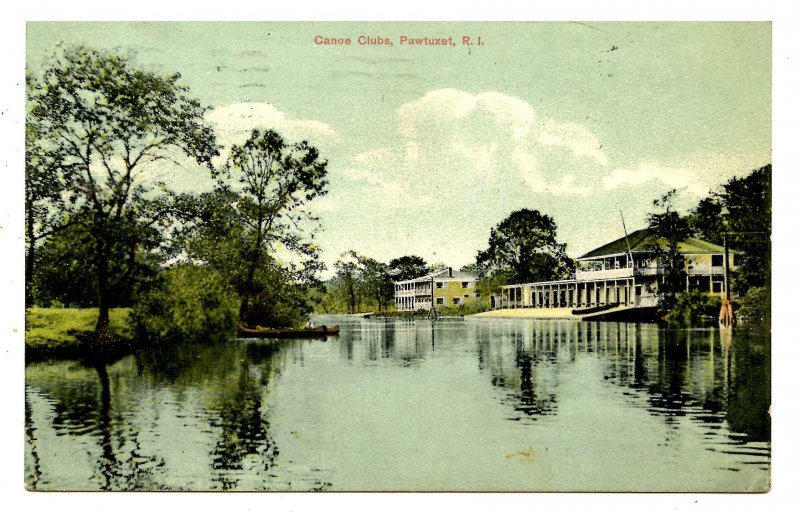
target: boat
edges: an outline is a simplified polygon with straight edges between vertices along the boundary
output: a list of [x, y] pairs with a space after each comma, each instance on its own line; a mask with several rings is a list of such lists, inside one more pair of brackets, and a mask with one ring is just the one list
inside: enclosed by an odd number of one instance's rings
[[313, 327], [298, 329], [278, 329], [257, 327], [253, 328], [238, 324], [238, 337], [243, 338], [316, 338], [339, 335], [340, 329], [339, 325]]

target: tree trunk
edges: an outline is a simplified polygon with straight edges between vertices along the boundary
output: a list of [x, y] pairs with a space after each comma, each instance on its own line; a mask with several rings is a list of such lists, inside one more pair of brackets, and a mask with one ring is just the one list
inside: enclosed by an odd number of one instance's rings
[[99, 314], [95, 332], [97, 341], [102, 342], [107, 342], [110, 337], [110, 318], [109, 314], [111, 297], [110, 296], [109, 276], [110, 258], [110, 245], [103, 234], [97, 239], [97, 266], [98, 288], [98, 300]]
[[257, 257], [254, 257], [254, 261], [251, 262], [242, 291], [242, 299], [240, 305], [239, 316], [239, 320], [243, 322], [248, 309], [249, 309], [249, 302], [252, 292], [256, 269], [258, 262]]
[[245, 314], [249, 306], [249, 299], [248, 292], [246, 290], [243, 294], [242, 299], [240, 304], [240, 308], [238, 318], [240, 322], [244, 323]]
[[33, 306], [34, 302], [33, 277], [35, 250], [34, 227], [32, 206], [26, 205], [27, 212], [26, 225], [26, 238], [29, 244], [27, 250], [25, 266], [25, 304], [26, 308]]
[[257, 237], [254, 251], [248, 270], [243, 290], [239, 314], [239, 320], [243, 322], [249, 306], [249, 299], [252, 293], [253, 285], [257, 268], [260, 262], [261, 251], [261, 245], [263, 241], [263, 237], [262, 233], [263, 215], [259, 205]]
[[111, 398], [110, 382], [107, 369], [104, 363], [98, 363], [95, 367], [100, 381], [101, 389], [99, 417], [100, 439], [102, 449], [101, 470], [105, 479], [105, 485], [104, 489], [109, 490], [113, 489], [114, 478], [117, 471], [118, 462], [114, 453], [112, 433]]

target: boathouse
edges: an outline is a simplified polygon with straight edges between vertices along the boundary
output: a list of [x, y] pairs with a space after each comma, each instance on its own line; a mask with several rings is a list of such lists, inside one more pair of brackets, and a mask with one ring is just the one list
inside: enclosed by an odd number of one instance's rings
[[[666, 242], [647, 229], [642, 229], [597, 248], [577, 258], [575, 276], [571, 279], [510, 285], [502, 287], [499, 299], [495, 305], [498, 309], [519, 308], [572, 308], [574, 313], [596, 313], [611, 309], [656, 308], [663, 297], [666, 269], [657, 257], [657, 248], [666, 248]], [[688, 238], [677, 245], [685, 261], [685, 290], [696, 290], [722, 296], [725, 292], [725, 251], [724, 247], [694, 238]], [[734, 268], [734, 253], [728, 255], [730, 269]]]
[[435, 306], [458, 306], [474, 300], [479, 296], [476, 288], [477, 276], [473, 274], [461, 271], [456, 271], [448, 267], [415, 279], [395, 282], [395, 301], [397, 311], [429, 310]]

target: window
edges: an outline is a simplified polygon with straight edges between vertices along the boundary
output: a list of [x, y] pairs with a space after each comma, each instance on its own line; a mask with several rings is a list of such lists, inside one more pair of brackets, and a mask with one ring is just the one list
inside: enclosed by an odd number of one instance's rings
[[440, 288], [439, 289], [443, 288], [444, 284], [444, 282], [438, 281], [436, 283], [436, 288]]
[[439, 305], [443, 305], [444, 303], [444, 298], [442, 297], [437, 297], [436, 300], [436, 304]]
[[463, 288], [469, 288], [470, 283], [468, 282], [463, 282], [461, 283], [462, 287]]
[[711, 265], [714, 266], [723, 266], [723, 255], [719, 254], [715, 254], [711, 256]]
[[462, 298], [456, 297], [451, 300], [453, 300], [453, 304], [455, 304], [457, 305], [461, 303], [461, 299]]

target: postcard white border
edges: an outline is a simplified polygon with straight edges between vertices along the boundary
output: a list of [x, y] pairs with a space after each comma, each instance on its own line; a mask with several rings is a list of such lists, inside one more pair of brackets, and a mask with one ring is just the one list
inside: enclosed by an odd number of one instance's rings
[[0, 422], [0, 495], [6, 506], [23, 510], [70, 510], [139, 511], [150, 508], [191, 508], [195, 510], [371, 510], [404, 511], [421, 507], [425, 509], [487, 510], [500, 508], [579, 509], [597, 511], [659, 510], [779, 510], [791, 507], [800, 479], [798, 467], [796, 369], [800, 356], [800, 337], [793, 330], [796, 278], [774, 282], [773, 325], [773, 490], [765, 495], [651, 494], [393, 494], [369, 493], [313, 495], [306, 494], [162, 493], [28, 493], [23, 486], [23, 316], [22, 312], [24, 252], [22, 198], [24, 51], [25, 20], [428, 20], [477, 21], [510, 20], [773, 20], [773, 151], [774, 273], [776, 277], [796, 266], [789, 260], [798, 254], [798, 153], [800, 149], [797, 139], [799, 75], [798, 15], [788, 2], [754, 1], [704, 2], [699, 0], [671, 2], [667, 5], [632, 0], [618, 1], [562, 0], [558, 2], [450, 2], [441, 5], [422, 0], [412, 0], [384, 3], [380, 9], [362, 2], [291, 1], [278, 8], [275, 4], [236, 0], [194, 3], [142, 0], [128, 4], [93, 1], [64, 2], [31, 0], [6, 4], [0, 25], [3, 73], [0, 82], [0, 162], [3, 182], [0, 191], [1, 308], [0, 375], [4, 408]]

